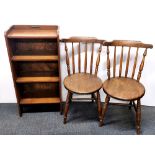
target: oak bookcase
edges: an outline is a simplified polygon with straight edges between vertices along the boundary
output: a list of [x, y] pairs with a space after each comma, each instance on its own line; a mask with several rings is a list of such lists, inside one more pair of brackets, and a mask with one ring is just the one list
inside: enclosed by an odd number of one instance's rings
[[19, 112], [19, 115], [22, 116], [23, 106], [29, 104], [60, 104], [61, 108], [61, 87], [60, 83], [61, 81], [59, 55], [60, 57], [59, 48], [59, 39], [58, 26], [28, 25], [13, 25], [5, 34], [6, 43], [9, 57], [12, 74], [15, 89]]

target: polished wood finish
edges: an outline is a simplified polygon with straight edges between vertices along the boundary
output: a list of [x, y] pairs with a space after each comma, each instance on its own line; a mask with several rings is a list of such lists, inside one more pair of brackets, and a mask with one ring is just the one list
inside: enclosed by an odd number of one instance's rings
[[137, 77], [137, 81], [139, 81], [140, 80], [143, 68], [144, 67], [145, 57], [147, 54], [147, 49], [146, 47], [144, 54], [143, 53], [143, 58], [140, 65], [139, 70]]
[[65, 42], [65, 46], [66, 56], [66, 63], [67, 67], [68, 75], [70, 75], [70, 65], [68, 52], [67, 44]]
[[106, 42], [106, 44], [104, 41], [104, 45], [109, 46], [119, 46], [123, 47], [121, 46], [126, 47], [134, 47], [138, 48], [136, 47], [141, 48], [153, 48], [153, 45], [151, 44], [146, 44], [140, 41], [125, 40], [114, 40], [110, 42]]
[[114, 78], [109, 79], [111, 80], [106, 80], [103, 84], [103, 86], [105, 93], [109, 95], [114, 98], [126, 101], [135, 100], [138, 98], [140, 98], [144, 95], [145, 91], [145, 89], [143, 85], [136, 80], [135, 80], [131, 78], [120, 77], [116, 77]]
[[102, 116], [101, 118], [102, 109], [101, 105], [100, 94], [98, 90], [97, 93], [97, 101], [98, 111], [99, 123], [99, 127], [102, 122]]
[[67, 39], [61, 39], [61, 42], [72, 43], [70, 42], [76, 43], [80, 43], [78, 42], [85, 43], [94, 43], [92, 42], [96, 43], [100, 43], [103, 41], [96, 39], [98, 38], [92, 37], [78, 37], [75, 36], [71, 37]]
[[59, 66], [58, 61], [16, 61], [18, 62], [13, 62], [17, 77], [59, 77]]
[[[113, 77], [115, 77], [116, 67], [116, 45], [114, 48], [114, 55], [113, 68]], [[111, 60], [107, 60], [109, 61]], [[111, 62], [107, 62], [109, 63]], [[108, 69], [110, 69], [109, 67]], [[109, 54], [109, 53], [108, 52], [108, 54]], [[109, 76], [110, 78], [110, 75]]]
[[136, 112], [137, 112], [137, 107], [134, 101], [132, 101], [133, 106]]
[[55, 103], [53, 104], [57, 103], [60, 103], [60, 98], [24, 98], [26, 99], [21, 99], [20, 102], [20, 104], [45, 104], [43, 103], [48, 104]]
[[[101, 106], [100, 95], [99, 91], [102, 87], [102, 83], [101, 79], [97, 77], [98, 69], [100, 61], [100, 54], [102, 50], [102, 46], [103, 40], [99, 40], [95, 38], [91, 37], [72, 37], [68, 39], [62, 39], [61, 42], [65, 44], [66, 62], [67, 67], [68, 75], [64, 80], [64, 85], [65, 87], [68, 91], [68, 93], [64, 110], [64, 123], [66, 123], [67, 119], [67, 115], [69, 107], [70, 102], [74, 100], [74, 98], [72, 98], [73, 94], [81, 94], [79, 95], [86, 94], [90, 94], [91, 96], [90, 100], [93, 102], [94, 100], [97, 102], [98, 108], [98, 115], [100, 123], [101, 123]], [[75, 65], [76, 66], [74, 58], [75, 58], [75, 47], [77, 47], [78, 55], [78, 70], [76, 73], [75, 69]], [[82, 51], [83, 49], [84, 57], [84, 67], [82, 71], [81, 64], [81, 57]], [[94, 56], [95, 51], [97, 53], [96, 66], [93, 66]], [[71, 50], [72, 65], [70, 62], [69, 56]], [[91, 52], [90, 54], [91, 58], [90, 59], [90, 63], [88, 61], [88, 53]], [[67, 44], [71, 44], [71, 49], [69, 50], [68, 46], [69, 48], [70, 46]], [[90, 69], [88, 72], [88, 65], [90, 64]], [[97, 51], [96, 50], [95, 46], [99, 46], [98, 47]], [[71, 67], [73, 68], [72, 73], [71, 71]], [[97, 93], [97, 97], [96, 98], [95, 93]], [[90, 51], [88, 47], [92, 48], [90, 49]], [[69, 65], [71, 64], [72, 66]]]
[[71, 91], [72, 92], [79, 94], [90, 94], [95, 92], [100, 89], [101, 89], [102, 85], [102, 80], [94, 75], [87, 73], [77, 73], [66, 77], [64, 80], [64, 85], [66, 88], [66, 89]]
[[12, 59], [12, 61], [58, 61], [58, 56], [13, 56]]
[[136, 54], [133, 67], [132, 76], [132, 80], [134, 78], [136, 66], [137, 64], [138, 52], [139, 48], [137, 48], [136, 53]]
[[129, 103], [129, 109], [131, 109], [133, 105], [133, 102], [131, 100]]
[[137, 104], [136, 117], [136, 128], [137, 134], [140, 134], [141, 130], [140, 127], [141, 129], [141, 104], [140, 99], [137, 100]]
[[[111, 97], [120, 100], [125, 101], [129, 101], [129, 109], [133, 106], [135, 110], [136, 114], [136, 128], [137, 134], [140, 134], [141, 110], [141, 108], [140, 99], [144, 96], [145, 90], [144, 86], [139, 82], [142, 72], [144, 66], [145, 58], [147, 51], [148, 48], [152, 48], [154, 47], [150, 44], [145, 44], [139, 41], [116, 40], [115, 40], [111, 42], [104, 42], [104, 45], [108, 46], [107, 47], [107, 75], [108, 79], [103, 83], [103, 89], [106, 94], [105, 104], [103, 105], [102, 116], [102, 120], [100, 126], [104, 123], [104, 119], [107, 108]], [[143, 58], [139, 67], [139, 71], [137, 77], [137, 79], [134, 78], [137, 65], [138, 58], [139, 48], [143, 48], [144, 50]], [[114, 46], [114, 50], [113, 71], [113, 77], [110, 76], [110, 61], [109, 54], [110, 52], [109, 47], [112, 47], [110, 46]], [[116, 51], [118, 46], [122, 48], [121, 51], [119, 65], [119, 74], [117, 77], [116, 72]], [[136, 54], [135, 52], [134, 62], [133, 66], [130, 65], [131, 57], [131, 49], [134, 49], [132, 48], [136, 48]], [[126, 60], [123, 59], [125, 54], [123, 53], [125, 52], [124, 47], [128, 47], [128, 51]], [[123, 73], [123, 62], [126, 61], [125, 65], [125, 76], [121, 73]], [[128, 73], [130, 66], [132, 70], [131, 75], [128, 74]], [[137, 101], [137, 104], [134, 102]]]
[[109, 104], [110, 98], [108, 95], [106, 95], [105, 102], [103, 105], [101, 116], [101, 121], [99, 126], [101, 127], [102, 126], [104, 122], [105, 114], [107, 110]]
[[57, 32], [58, 26], [50, 26], [34, 25], [26, 25], [28, 26], [22, 25], [15, 25], [11, 27], [9, 31], [10, 31], [8, 35], [8, 38], [34, 38], [38, 39], [39, 38], [56, 38], [58, 37], [58, 33]]
[[128, 54], [126, 62], [126, 68], [125, 73], [125, 77], [127, 77], [128, 73], [129, 64], [130, 60], [130, 53], [131, 47], [129, 47]]
[[[84, 73], [88, 72], [87, 71], [87, 42], [85, 45], [85, 56], [84, 69]], [[73, 74], [74, 74], [74, 73], [73, 72]]]
[[17, 101], [19, 109], [19, 115], [22, 116], [22, 109], [24, 105], [29, 104], [60, 104], [61, 100], [61, 86], [60, 88], [61, 77], [59, 72], [60, 66], [59, 61], [60, 57], [59, 52], [59, 39], [58, 26], [52, 26], [30, 25], [15, 25], [10, 28], [5, 34], [6, 43], [13, 77], [14, 85], [16, 93]]
[[122, 72], [122, 68], [123, 56], [123, 45], [122, 47], [120, 59], [120, 64], [119, 73], [119, 77], [121, 77]]
[[[96, 76], [98, 72], [98, 69], [100, 61], [100, 55], [102, 50], [102, 46], [101, 44], [98, 50], [98, 54], [96, 62], [95, 73]], [[92, 61], [92, 63], [93, 63], [93, 62]]]
[[67, 114], [69, 110], [69, 104], [71, 100], [71, 92], [68, 91], [67, 98], [66, 97], [66, 102], [64, 112], [64, 124], [66, 124], [67, 120]]
[[93, 64], [94, 52], [94, 43], [92, 43], [92, 51], [91, 55], [90, 68], [90, 74], [92, 74]]
[[80, 43], [79, 41], [78, 50], [78, 68], [80, 74], [81, 72], [81, 48]]
[[110, 79], [110, 64], [109, 51], [109, 45], [107, 48], [107, 71], [108, 79]]
[[75, 58], [74, 54], [75, 56], [74, 51], [74, 46], [72, 42], [72, 61], [73, 71], [73, 75], [75, 72], [75, 61], [74, 56]]
[[16, 82], [19, 83], [29, 83], [42, 82], [59, 82], [59, 77], [21, 77], [17, 78]]

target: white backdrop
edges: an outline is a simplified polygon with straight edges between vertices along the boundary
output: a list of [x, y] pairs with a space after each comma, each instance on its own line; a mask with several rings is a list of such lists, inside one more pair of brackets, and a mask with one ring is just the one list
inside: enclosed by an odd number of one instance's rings
[[[155, 38], [155, 21], [154, 14], [155, 16], [154, 0], [91, 0], [87, 1], [81, 0], [40, 0], [1, 0], [0, 3], [0, 103], [15, 103], [16, 101], [12, 78], [7, 54], [4, 37], [4, 33], [11, 25], [20, 24], [29, 24], [34, 25], [38, 24], [43, 25], [60, 25], [60, 38], [64, 37], [77, 36], [93, 36], [104, 39], [108, 40], [119, 39], [136, 40], [140, 40], [144, 42], [154, 44]], [[154, 49], [147, 52], [148, 53], [141, 81], [146, 87], [146, 93], [142, 101], [142, 104], [155, 106], [154, 100], [155, 84], [154, 80], [155, 78], [155, 73], [154, 69], [155, 61], [155, 54]], [[61, 57], [62, 81], [66, 74], [66, 66], [63, 58], [63, 54], [62, 52]], [[65, 100], [66, 92], [62, 85], [62, 90], [63, 100]], [[100, 72], [99, 76], [103, 78], [103, 74], [100, 66]], [[104, 96], [102, 92], [102, 100], [104, 100]]]

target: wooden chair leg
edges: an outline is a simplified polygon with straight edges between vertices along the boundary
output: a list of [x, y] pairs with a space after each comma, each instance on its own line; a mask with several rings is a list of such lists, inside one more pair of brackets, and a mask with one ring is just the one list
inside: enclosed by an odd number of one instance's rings
[[18, 104], [18, 112], [20, 117], [22, 117], [22, 107], [23, 109], [22, 105]]
[[130, 111], [133, 104], [132, 101], [130, 101], [129, 105], [129, 109]]
[[69, 110], [69, 106], [71, 95], [71, 94], [68, 90], [67, 99], [66, 97], [66, 102], [64, 110], [64, 124], [66, 124], [68, 111]]
[[140, 100], [137, 100], [137, 105], [136, 118], [136, 130], [137, 134], [140, 134], [141, 130], [141, 104]]
[[61, 101], [60, 106], [60, 115], [64, 114], [63, 113], [63, 103]]
[[[91, 94], [91, 98], [94, 98], [94, 94]], [[94, 99], [92, 99], [92, 103], [94, 103]]]
[[100, 127], [102, 120], [101, 114], [102, 112], [102, 107], [100, 98], [100, 94], [98, 90], [97, 95], [97, 102], [98, 110], [99, 124]]
[[106, 113], [110, 99], [111, 98], [107, 95], [106, 94], [105, 103], [103, 105], [101, 117], [102, 121], [101, 119], [100, 128], [104, 123], [105, 113]]

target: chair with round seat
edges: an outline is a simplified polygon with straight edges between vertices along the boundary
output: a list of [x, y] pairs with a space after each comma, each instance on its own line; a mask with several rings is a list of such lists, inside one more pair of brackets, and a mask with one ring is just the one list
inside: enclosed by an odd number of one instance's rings
[[[113, 40], [115, 41], [103, 43], [107, 46], [107, 74], [108, 78], [103, 84], [103, 91], [104, 91], [106, 95], [105, 102], [102, 109], [102, 120], [100, 126], [102, 126], [104, 122], [105, 114], [107, 110], [110, 99], [111, 98], [129, 102], [129, 110], [133, 106], [135, 110], [136, 114], [136, 130], [137, 134], [140, 134], [141, 120], [141, 99], [144, 95], [145, 93], [145, 89], [142, 83], [139, 82], [141, 77], [142, 72], [144, 65], [145, 57], [147, 53], [148, 48], [152, 48], [154, 47], [150, 44], [145, 44], [139, 41]], [[113, 75], [111, 78], [111, 74], [110, 70], [111, 66], [110, 55], [113, 48], [113, 55], [112, 53], [113, 61]], [[137, 58], [139, 58], [140, 57], [139, 52], [143, 50], [142, 60]], [[117, 65], [119, 67], [118, 74], [118, 76], [116, 76], [116, 69]], [[120, 49], [120, 55], [119, 57], [117, 53], [118, 49]], [[123, 64], [125, 65], [124, 70], [126, 71], [122, 73], [123, 68]], [[133, 56], [131, 52], [135, 52], [134, 56]], [[139, 66], [138, 64], [138, 60], [140, 60]], [[126, 55], [124, 54], [127, 53]], [[130, 73], [129, 71], [130, 68]]]
[[[102, 46], [103, 40], [99, 40], [95, 38], [85, 37], [72, 37], [68, 39], [62, 39], [61, 42], [64, 43], [65, 47], [66, 59], [66, 63], [67, 67], [68, 75], [64, 80], [64, 86], [67, 90], [68, 92], [64, 109], [64, 124], [66, 124], [69, 107], [70, 102], [74, 100], [76, 98], [73, 98], [73, 94], [81, 95], [85, 95], [90, 94], [91, 98], [88, 99], [92, 101], [94, 101], [95, 100], [97, 104], [98, 108], [98, 113], [99, 121], [101, 121], [101, 108], [102, 108], [100, 99], [100, 95], [99, 91], [102, 87], [102, 80], [97, 76], [99, 63], [100, 63], [100, 55], [102, 50]], [[82, 54], [84, 54], [84, 67], [82, 67], [82, 62], [81, 64], [82, 58]], [[95, 68], [94, 66], [95, 54], [97, 55]], [[69, 55], [71, 55], [71, 62], [70, 64], [70, 59]], [[88, 59], [88, 55], [90, 55], [90, 59]], [[80, 98], [84, 100], [86, 99], [82, 98]], [[77, 61], [74, 59], [77, 58]], [[88, 64], [89, 65], [91, 66], [89, 68]], [[76, 66], [77, 63], [77, 68]]]

